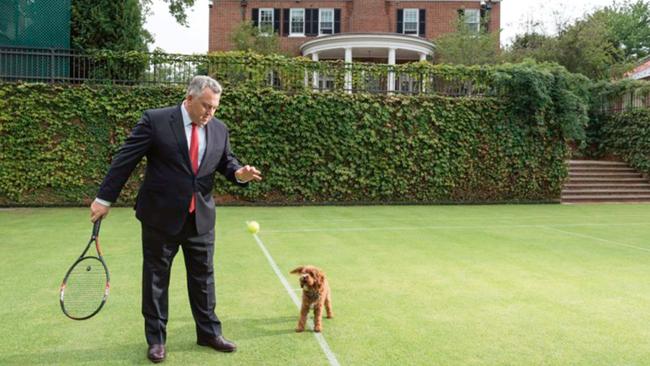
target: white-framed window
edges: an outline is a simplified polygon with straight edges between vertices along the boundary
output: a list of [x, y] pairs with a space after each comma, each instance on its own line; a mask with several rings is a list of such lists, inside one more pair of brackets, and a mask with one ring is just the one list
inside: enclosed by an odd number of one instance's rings
[[419, 9], [403, 9], [403, 34], [412, 34], [417, 35], [418, 33]]
[[274, 8], [260, 8], [259, 11], [259, 17], [258, 26], [261, 34], [266, 35], [270, 35], [274, 33]]
[[335, 83], [334, 85], [335, 80], [333, 76], [327, 75], [320, 75], [319, 78], [318, 82], [318, 86], [319, 90], [333, 90]]
[[334, 33], [334, 8], [320, 8], [319, 11], [319, 35], [332, 34]]
[[465, 23], [467, 25], [468, 29], [474, 32], [479, 32], [480, 28], [480, 9], [465, 9], [464, 13]]
[[282, 86], [281, 85], [278, 73], [273, 70], [269, 70], [266, 75], [267, 77], [266, 81], [268, 86], [278, 89]]
[[305, 9], [301, 8], [291, 8], [290, 11], [290, 36], [304, 36], [305, 30]]

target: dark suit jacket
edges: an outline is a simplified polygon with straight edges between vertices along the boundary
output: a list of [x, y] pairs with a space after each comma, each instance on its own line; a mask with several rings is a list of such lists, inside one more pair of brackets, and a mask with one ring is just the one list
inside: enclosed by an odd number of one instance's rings
[[141, 222], [171, 235], [179, 233], [187, 217], [192, 194], [196, 191], [196, 224], [198, 234], [204, 234], [215, 227], [215, 205], [212, 195], [215, 172], [219, 172], [235, 184], [247, 186], [236, 181], [234, 174], [241, 166], [230, 150], [228, 130], [222, 122], [214, 118], [206, 125], [206, 148], [197, 175], [192, 172], [180, 105], [173, 107], [150, 110], [146, 111], [114, 158], [110, 168], [99, 190], [97, 197], [111, 202], [115, 202], [128, 178], [143, 156], [147, 156], [147, 164], [145, 176], [136, 200], [136, 216]]

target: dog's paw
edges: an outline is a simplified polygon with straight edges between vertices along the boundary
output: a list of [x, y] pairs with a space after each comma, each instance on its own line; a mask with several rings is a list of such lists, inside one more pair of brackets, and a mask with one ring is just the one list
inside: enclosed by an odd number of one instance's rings
[[321, 332], [322, 328], [319, 326], [315, 326], [314, 328], [314, 332], [318, 332], [317, 333]]
[[304, 328], [301, 327], [297, 327], [295, 330], [295, 332], [299, 333], [304, 331]]

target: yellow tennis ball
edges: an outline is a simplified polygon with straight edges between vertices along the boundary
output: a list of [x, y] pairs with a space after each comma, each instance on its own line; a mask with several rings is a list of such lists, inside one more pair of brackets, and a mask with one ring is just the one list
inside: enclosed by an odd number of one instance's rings
[[249, 223], [248, 221], [247, 227], [248, 231], [252, 234], [256, 234], [259, 231], [260, 227], [259, 223], [258, 223], [255, 221], [250, 221]]

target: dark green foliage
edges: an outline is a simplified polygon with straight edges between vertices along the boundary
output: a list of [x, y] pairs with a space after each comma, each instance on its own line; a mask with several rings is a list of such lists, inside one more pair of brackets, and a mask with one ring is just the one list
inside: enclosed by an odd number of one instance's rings
[[[492, 80], [494, 92], [492, 97], [392, 96], [358, 94], [297, 92], [292, 95], [279, 91], [242, 86], [227, 87], [217, 114], [229, 127], [234, 150], [244, 163], [257, 165], [263, 173], [265, 180], [245, 191], [219, 180], [216, 193], [224, 198], [233, 196], [261, 203], [342, 202], [350, 203], [423, 202], [545, 201], [557, 199], [566, 174], [567, 141], [580, 135], [586, 103], [574, 78], [562, 68], [545, 65], [526, 64], [502, 66], [490, 69], [471, 69], [431, 66], [432, 71], [454, 75], [475, 72], [478, 79]], [[114, 153], [145, 109], [179, 104], [184, 94], [184, 87], [57, 86], [38, 84], [0, 84], [0, 137], [3, 143], [0, 152], [0, 204], [86, 204], [93, 198]], [[130, 179], [121, 197], [120, 203], [132, 203], [141, 175], [141, 170]]]
[[622, 2], [617, 2], [595, 13], [594, 17], [601, 16], [608, 19], [608, 35], [617, 48], [621, 49], [627, 61], [639, 60], [650, 54], [650, 3], [646, 0], [627, 0]]
[[262, 55], [277, 54], [281, 54], [279, 34], [275, 33], [266, 35], [261, 32], [259, 28], [254, 26], [250, 21], [246, 21], [239, 24], [234, 30], [231, 35], [231, 40], [234, 46], [234, 50], [239, 51], [244, 51], [255, 52]]
[[621, 77], [623, 73], [633, 67], [638, 60], [646, 56], [650, 51], [650, 4], [644, 0], [618, 2], [586, 15], [572, 23], [559, 26], [557, 35], [550, 36], [541, 34], [534, 28], [526, 34], [518, 35], [514, 41], [502, 55], [504, 60], [520, 62], [528, 57], [540, 62], [556, 62], [574, 73], [580, 73], [594, 80], [608, 80]]
[[[472, 30], [468, 28], [465, 22], [465, 16], [457, 18], [454, 25], [455, 32], [447, 33], [437, 38], [432, 40], [436, 44], [435, 62], [439, 63], [469, 65], [475, 65], [494, 64], [499, 62], [499, 44], [500, 30], [488, 32], [483, 28], [479, 31]], [[486, 23], [490, 20], [486, 18], [482, 21]]]
[[[604, 82], [596, 84], [592, 89], [593, 96], [590, 125], [587, 131], [589, 145], [592, 149], [589, 153], [595, 157], [608, 156], [615, 156], [622, 159], [640, 171], [650, 175], [650, 111], [647, 101], [650, 96], [650, 82], [633, 80], [623, 80], [609, 83]], [[645, 107], [641, 101], [646, 100]]]
[[106, 0], [72, 0], [71, 27], [72, 48], [80, 50], [90, 50], [99, 49], [117, 51], [147, 51], [147, 44], [152, 41], [151, 35], [143, 28], [144, 20], [139, 0], [126, 0], [122, 1]]
[[605, 148], [606, 152], [617, 155], [627, 162], [635, 168], [647, 174], [650, 174], [650, 109], [645, 108], [641, 109], [634, 109], [620, 113], [603, 116], [602, 125], [602, 144]]

